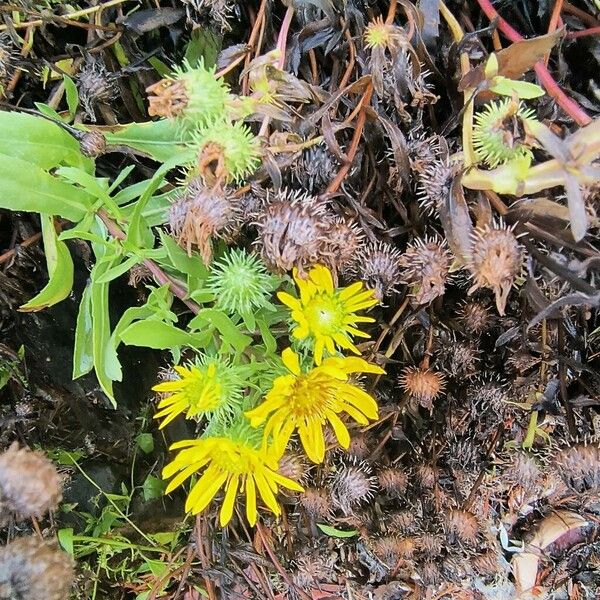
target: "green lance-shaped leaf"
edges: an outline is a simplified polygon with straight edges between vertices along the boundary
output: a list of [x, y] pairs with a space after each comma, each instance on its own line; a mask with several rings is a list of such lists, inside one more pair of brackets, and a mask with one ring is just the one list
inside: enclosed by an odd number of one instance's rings
[[74, 222], [82, 220], [90, 208], [95, 199], [88, 193], [55, 177], [35, 164], [6, 154], [0, 154], [0, 208], [16, 211], [38, 212], [47, 215], [56, 215]]
[[25, 312], [37, 311], [53, 305], [65, 299], [71, 291], [73, 285], [74, 265], [66, 243], [58, 239], [54, 224], [53, 216], [48, 215], [41, 215], [42, 231], [47, 267], [49, 275], [49, 280], [45, 287], [33, 298], [18, 310]]

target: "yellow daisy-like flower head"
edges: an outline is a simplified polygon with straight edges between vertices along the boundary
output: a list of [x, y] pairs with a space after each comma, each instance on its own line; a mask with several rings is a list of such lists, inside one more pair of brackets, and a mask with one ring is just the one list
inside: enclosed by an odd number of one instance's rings
[[298, 355], [289, 348], [282, 353], [282, 360], [290, 373], [276, 378], [264, 401], [256, 408], [245, 413], [254, 428], [266, 422], [263, 439], [273, 438], [274, 448], [278, 456], [282, 455], [293, 432], [297, 430], [307, 456], [315, 463], [323, 463], [325, 452], [323, 426], [329, 422], [341, 446], [348, 449], [350, 438], [347, 428], [339, 417], [339, 413], [345, 413], [362, 426], [378, 418], [378, 407], [373, 397], [359, 387], [349, 382], [349, 375], [356, 373], [384, 374], [384, 370], [358, 357], [332, 357], [324, 359], [321, 364], [305, 372], [301, 369]]
[[201, 476], [191, 489], [184, 509], [195, 514], [201, 513], [224, 486], [225, 494], [220, 512], [220, 525], [225, 526], [231, 519], [238, 494], [245, 494], [246, 502], [246, 517], [251, 526], [255, 525], [258, 513], [257, 502], [257, 493], [269, 510], [277, 516], [281, 515], [281, 509], [275, 496], [279, 486], [300, 492], [304, 489], [296, 482], [277, 473], [278, 462], [270, 448], [258, 448], [242, 436], [224, 435], [193, 440], [180, 441], [171, 446], [171, 450], [180, 450], [173, 461], [163, 468], [163, 478], [172, 478], [166, 490], [167, 495], [191, 476], [204, 471]]
[[155, 385], [152, 390], [167, 394], [158, 404], [159, 411], [153, 417], [157, 419], [164, 419], [160, 425], [161, 429], [182, 413], [186, 413], [186, 418], [194, 418], [198, 420], [206, 416], [214, 417], [217, 422], [232, 415], [240, 407], [243, 397], [244, 381], [238, 369], [222, 358], [201, 356], [197, 361], [186, 366], [173, 366], [179, 378]]
[[314, 344], [314, 353], [316, 365], [322, 364], [324, 349], [331, 355], [335, 354], [336, 346], [349, 350], [358, 355], [361, 353], [352, 342], [351, 336], [369, 338], [369, 335], [357, 329], [356, 324], [374, 322], [373, 318], [355, 315], [357, 311], [371, 307], [378, 303], [372, 290], [363, 290], [363, 282], [357, 282], [347, 287], [335, 289], [331, 273], [327, 267], [318, 264], [310, 269], [307, 280], [299, 278], [296, 270], [294, 270], [294, 278], [299, 290], [300, 298], [296, 298], [285, 292], [278, 293], [279, 300], [291, 309], [291, 315], [296, 324], [292, 333], [293, 337], [299, 340], [311, 340]]

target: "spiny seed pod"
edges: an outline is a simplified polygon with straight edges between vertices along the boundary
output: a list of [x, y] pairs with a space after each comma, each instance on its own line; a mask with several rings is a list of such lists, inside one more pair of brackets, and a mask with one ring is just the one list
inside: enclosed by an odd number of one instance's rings
[[332, 271], [339, 272], [345, 269], [351, 262], [356, 255], [363, 241], [363, 234], [356, 223], [350, 220], [342, 218], [337, 218], [330, 223], [328, 231], [328, 242], [321, 252], [321, 262], [329, 266]]
[[442, 537], [438, 535], [430, 533], [425, 533], [417, 537], [417, 546], [420, 552], [426, 557], [431, 559], [440, 555], [444, 546], [444, 541]]
[[207, 188], [201, 178], [197, 177], [190, 181], [184, 190], [173, 203], [169, 210], [168, 220], [171, 231], [178, 243], [191, 255], [192, 248], [196, 246], [205, 264], [209, 263], [212, 257], [212, 237], [227, 239], [230, 232], [229, 228], [237, 213], [236, 207], [232, 195], [227, 189], [213, 188]]
[[201, 128], [195, 133], [191, 146], [198, 151], [198, 172], [206, 178], [213, 178], [218, 182], [239, 182], [254, 173], [260, 162], [260, 146], [259, 141], [241, 120], [234, 123], [222, 119], [212, 121]]
[[32, 516], [39, 518], [43, 517], [47, 512], [56, 510], [62, 497], [62, 484], [61, 479], [54, 465], [43, 453], [25, 448], [20, 449], [14, 443], [8, 450], [0, 455], [0, 524], [3, 519], [13, 515], [19, 520]]
[[320, 583], [330, 582], [332, 566], [329, 561], [319, 554], [315, 552], [307, 556], [303, 556], [296, 561], [296, 570], [292, 574], [292, 579], [294, 584], [302, 589], [310, 589], [316, 586]]
[[6, 600], [65, 600], [68, 596], [74, 577], [72, 560], [70, 556], [64, 552], [53, 547], [36, 536], [31, 536], [16, 539], [0, 549], [0, 598]]
[[489, 308], [484, 304], [478, 301], [472, 300], [463, 303], [460, 308], [459, 313], [459, 319], [463, 327], [463, 331], [468, 335], [472, 335], [477, 336], [489, 330], [494, 324], [494, 318]]
[[416, 533], [419, 527], [419, 521], [414, 510], [410, 509], [405, 510], [393, 514], [389, 520], [389, 529], [401, 535], [408, 535]]
[[404, 538], [400, 538], [393, 536], [384, 536], [372, 540], [370, 545], [375, 555], [383, 561], [390, 569], [394, 568], [400, 559], [405, 560], [412, 558], [416, 549], [416, 543], [414, 539], [409, 537]]
[[145, 264], [141, 263], [135, 265], [130, 269], [128, 279], [128, 284], [132, 287], [137, 287], [143, 282], [147, 282], [152, 281], [153, 276], [151, 272]]
[[488, 167], [493, 168], [515, 159], [532, 157], [531, 147], [533, 139], [528, 132], [533, 124], [537, 123], [534, 112], [528, 109], [524, 105], [509, 98], [489, 103], [486, 108], [475, 116], [475, 125], [473, 129], [473, 144], [477, 157], [486, 163]]
[[470, 252], [468, 258], [467, 266], [474, 282], [468, 292], [470, 294], [476, 290], [484, 287], [491, 288], [495, 294], [497, 310], [502, 317], [505, 313], [505, 308], [509, 292], [521, 270], [523, 259], [521, 248], [512, 230], [501, 224], [476, 229], [472, 235]]
[[300, 483], [305, 482], [308, 476], [309, 466], [304, 458], [304, 455], [287, 453], [279, 460], [278, 469], [278, 473], [287, 478]]
[[417, 192], [417, 199], [421, 208], [426, 215], [431, 215], [437, 212], [440, 206], [446, 202], [446, 199], [450, 193], [452, 182], [460, 171], [460, 165], [457, 163], [453, 163], [448, 160], [436, 160], [425, 167], [424, 171], [420, 174]]
[[477, 519], [473, 513], [457, 509], [448, 511], [444, 516], [444, 528], [451, 542], [458, 541], [472, 545], [476, 543], [480, 527]]
[[347, 273], [349, 277], [363, 281], [367, 287], [375, 291], [375, 295], [379, 300], [397, 293], [397, 288], [400, 282], [400, 266], [399, 262], [401, 255], [400, 251], [387, 243], [379, 241], [375, 243], [370, 242], [357, 251], [354, 258], [347, 268]]
[[469, 437], [464, 439], [454, 440], [448, 445], [447, 458], [447, 462], [452, 467], [467, 470], [472, 472], [478, 470], [481, 465], [481, 444], [475, 440]]
[[391, 467], [380, 470], [377, 476], [379, 485], [379, 486], [385, 493], [392, 497], [398, 498], [404, 495], [407, 489], [409, 479], [407, 473], [400, 469]]
[[222, 32], [231, 30], [228, 20], [233, 16], [234, 9], [238, 3], [234, 0], [181, 0], [186, 7], [187, 19], [197, 28], [200, 24], [195, 20], [206, 15], [212, 20], [218, 24]]
[[440, 350], [440, 355], [444, 362], [444, 368], [449, 375], [459, 379], [471, 377], [476, 372], [479, 359], [479, 350], [472, 342], [453, 341]]
[[18, 54], [15, 49], [12, 39], [9, 34], [3, 33], [0, 36], [0, 96], [3, 96], [3, 89], [9, 82], [14, 72], [14, 69], [18, 58]]
[[433, 401], [443, 393], [445, 385], [445, 375], [427, 368], [409, 366], [403, 369], [399, 382], [404, 391], [419, 402], [421, 406], [431, 411], [433, 408]]
[[424, 174], [428, 167], [432, 166], [435, 162], [440, 160], [442, 153], [442, 144], [443, 138], [436, 134], [430, 135], [425, 131], [415, 128], [408, 133], [407, 140], [407, 147], [411, 170], [414, 174], [419, 175]]
[[595, 493], [600, 492], [600, 447], [593, 445], [578, 444], [577, 445], [565, 448], [556, 453], [552, 462], [566, 485], [572, 490], [579, 493], [583, 493], [587, 491]]
[[236, 314], [241, 315], [247, 319], [253, 312], [268, 305], [270, 296], [280, 283], [280, 279], [270, 274], [258, 256], [248, 253], [242, 249], [233, 249], [212, 265], [211, 272], [206, 282], [206, 288], [215, 295], [215, 306], [232, 315]]
[[355, 459], [347, 459], [340, 462], [337, 466], [336, 472], [331, 475], [328, 480], [329, 489], [331, 490], [331, 496], [334, 502], [342, 511], [346, 515], [352, 513], [353, 509], [371, 500], [376, 489], [377, 479], [372, 474], [372, 469], [366, 462]]
[[496, 551], [492, 550], [487, 550], [482, 553], [474, 556], [470, 558], [470, 562], [475, 572], [480, 575], [486, 577], [492, 577], [498, 574], [502, 569], [500, 557]]
[[437, 482], [439, 474], [437, 468], [427, 463], [419, 464], [416, 471], [417, 478], [422, 488], [427, 489], [433, 489]]
[[327, 248], [330, 218], [323, 202], [305, 194], [284, 190], [272, 196], [257, 219], [258, 238], [255, 242], [264, 261], [270, 269], [276, 272], [286, 272], [296, 267], [300, 273], [304, 273], [305, 268], [317, 262], [323, 248]]
[[467, 391], [467, 398], [470, 404], [479, 411], [490, 411], [499, 415], [502, 415], [508, 405], [509, 397], [505, 383], [495, 374], [491, 379], [487, 376], [479, 377], [473, 380]]
[[330, 517], [332, 512], [332, 501], [328, 494], [324, 489], [313, 487], [306, 487], [304, 493], [299, 495], [298, 500], [299, 505], [304, 509], [309, 516], [315, 519], [321, 519]]
[[349, 456], [353, 457], [359, 460], [363, 460], [367, 458], [370, 453], [372, 448], [369, 443], [368, 437], [364, 434], [357, 434], [352, 437], [348, 448], [346, 452]]
[[532, 455], [524, 452], [514, 452], [508, 458], [507, 468], [503, 475], [511, 483], [519, 485], [528, 490], [532, 489], [538, 484], [542, 477], [542, 473], [538, 462]]
[[321, 144], [311, 147], [304, 151], [300, 161], [294, 168], [293, 173], [300, 184], [305, 189], [311, 194], [320, 192], [328, 185], [331, 179], [339, 167], [339, 162], [325, 144]]
[[175, 68], [173, 75], [161, 80], [147, 88], [149, 104], [148, 112], [149, 116], [155, 116], [180, 119], [183, 123], [192, 127], [202, 126], [221, 118], [225, 117], [227, 102], [229, 98], [229, 89], [222, 79], [215, 79], [214, 69], [206, 69], [202, 61], [197, 67], [192, 67], [186, 59], [180, 67]]
[[86, 60], [77, 77], [79, 97], [86, 114], [92, 122], [96, 122], [95, 110], [98, 104], [108, 104], [118, 96], [118, 88], [115, 82], [115, 75], [108, 71], [103, 60], [97, 57]]
[[83, 154], [88, 157], [95, 158], [105, 153], [107, 146], [106, 139], [104, 135], [98, 131], [89, 131], [82, 134], [80, 140], [79, 138], [80, 149]]
[[444, 294], [451, 261], [451, 254], [445, 246], [445, 241], [441, 242], [433, 239], [427, 239], [423, 240], [417, 239], [413, 244], [409, 245], [406, 251], [400, 258], [399, 263], [403, 270], [401, 276], [402, 282], [411, 287], [411, 294], [417, 304], [426, 304]]
[[400, 47], [407, 39], [404, 30], [400, 27], [393, 24], [386, 23], [380, 15], [369, 23], [365, 29], [364, 35], [365, 47], [368, 49], [380, 48], [385, 49], [395, 49]]

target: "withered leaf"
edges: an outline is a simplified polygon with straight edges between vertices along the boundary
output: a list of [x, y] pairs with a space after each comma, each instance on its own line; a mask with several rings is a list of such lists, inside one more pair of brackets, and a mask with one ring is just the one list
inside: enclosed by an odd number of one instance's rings
[[461, 183], [461, 176], [457, 175], [453, 180], [445, 200], [441, 205], [439, 210], [440, 218], [449, 246], [457, 260], [465, 263], [470, 251], [473, 226]]
[[123, 25], [127, 28], [140, 35], [158, 28], [171, 25], [175, 23], [185, 16], [185, 12], [183, 9], [165, 7], [161, 8], [148, 9], [135, 12], [127, 16], [123, 21]]
[[[554, 32], [545, 35], [516, 42], [496, 53], [498, 64], [498, 75], [511, 79], [519, 79], [523, 74], [532, 69], [536, 62], [544, 57], [564, 35], [564, 29], [559, 29]], [[461, 79], [458, 86], [459, 92], [471, 88], [475, 88], [485, 81], [485, 64], [481, 64], [467, 72]]]

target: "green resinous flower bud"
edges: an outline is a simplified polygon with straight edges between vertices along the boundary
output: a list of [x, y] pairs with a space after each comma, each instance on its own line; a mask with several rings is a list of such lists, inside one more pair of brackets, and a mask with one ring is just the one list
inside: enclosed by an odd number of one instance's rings
[[484, 110], [476, 114], [473, 135], [473, 144], [477, 157], [489, 167], [493, 168], [517, 158], [532, 158], [530, 137], [527, 130], [536, 120], [534, 112], [526, 107], [521, 103], [517, 104], [511, 98], [489, 103]]
[[215, 78], [214, 68], [206, 69], [202, 60], [197, 67], [192, 67], [186, 59], [181, 67], [175, 67], [173, 75], [158, 82], [147, 88], [149, 95], [148, 115], [171, 118], [178, 118], [185, 126], [194, 127], [202, 126], [217, 119], [221, 119], [225, 116], [230, 95], [228, 86], [220, 79]]
[[216, 163], [215, 177], [227, 183], [234, 181], [239, 182], [253, 173], [260, 163], [260, 152], [259, 141], [252, 133], [249, 128], [240, 121], [233, 123], [223, 120], [216, 120], [199, 129], [196, 134], [193, 145], [198, 148], [198, 161], [200, 173], [203, 174], [207, 168]]
[[254, 322], [253, 313], [269, 305], [269, 297], [279, 284], [279, 279], [268, 272], [265, 266], [257, 256], [249, 253], [242, 249], [234, 249], [215, 262], [212, 268], [212, 272], [207, 281], [206, 286], [215, 296], [215, 306], [231, 315], [237, 314], [242, 316], [248, 326]]

